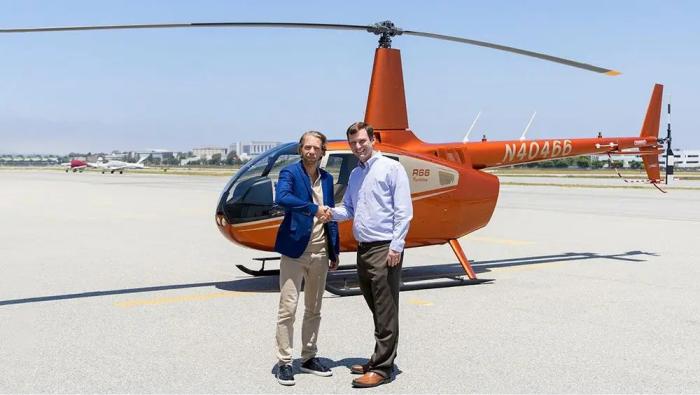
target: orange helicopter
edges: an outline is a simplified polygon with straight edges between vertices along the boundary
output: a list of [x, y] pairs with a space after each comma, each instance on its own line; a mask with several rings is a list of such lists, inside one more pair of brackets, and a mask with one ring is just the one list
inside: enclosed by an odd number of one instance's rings
[[[477, 283], [490, 280], [479, 280], [457, 239], [488, 225], [495, 208], [499, 193], [499, 178], [482, 170], [486, 169], [591, 154], [641, 155], [649, 182], [656, 186], [661, 180], [658, 158], [665, 141], [658, 138], [663, 86], [655, 85], [639, 136], [621, 137], [568, 138], [529, 140], [463, 142], [432, 144], [421, 141], [409, 128], [404, 89], [400, 50], [391, 48], [392, 36], [411, 35], [476, 45], [537, 58], [612, 76], [620, 74], [616, 71], [540, 53], [464, 38], [398, 29], [389, 20], [371, 25], [354, 25], [295, 23], [252, 23], [246, 22], [91, 26], [14, 29], [0, 29], [4, 33], [116, 29], [236, 27], [302, 28], [360, 30], [379, 35], [379, 45], [376, 50], [364, 121], [375, 127], [375, 149], [404, 165], [410, 181], [414, 215], [406, 240], [406, 248], [449, 243], [466, 275], [454, 277], [447, 282], [413, 285], [405, 285], [402, 289], [430, 288]], [[276, 233], [285, 212], [274, 203], [274, 188], [280, 168], [299, 160], [296, 142], [281, 145], [251, 160], [230, 179], [220, 196], [215, 215], [216, 226], [226, 238], [235, 243], [258, 250], [273, 251]], [[351, 172], [358, 162], [345, 141], [331, 141], [320, 166], [332, 174], [336, 183], [334, 193], [336, 203], [340, 204]], [[341, 252], [356, 251], [357, 245], [352, 235], [351, 222], [340, 223]], [[279, 258], [256, 258], [263, 263], [261, 270], [252, 270], [243, 265], [236, 266], [244, 272], [255, 276], [279, 274], [279, 270], [265, 270], [265, 261]], [[357, 290], [347, 286], [337, 287], [328, 282], [327, 290], [339, 295], [357, 294]], [[354, 267], [341, 265], [340, 270]]]

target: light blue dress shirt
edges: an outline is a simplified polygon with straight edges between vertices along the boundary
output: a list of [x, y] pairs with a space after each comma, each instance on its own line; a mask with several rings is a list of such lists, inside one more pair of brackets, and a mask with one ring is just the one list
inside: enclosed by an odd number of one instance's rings
[[356, 240], [360, 242], [391, 241], [390, 248], [397, 252], [402, 252], [405, 244], [405, 240], [413, 214], [409, 180], [405, 170], [399, 162], [388, 158], [375, 151], [370, 159], [364, 164], [360, 162], [351, 173], [343, 200], [343, 206], [339, 206], [332, 209], [333, 219], [339, 222], [354, 218], [353, 233]]

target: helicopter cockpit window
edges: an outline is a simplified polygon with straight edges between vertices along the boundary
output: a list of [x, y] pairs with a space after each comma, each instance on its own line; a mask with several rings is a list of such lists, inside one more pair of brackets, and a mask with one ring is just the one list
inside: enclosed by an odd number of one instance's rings
[[236, 174], [238, 178], [235, 182], [239, 183], [253, 177], [257, 177], [262, 176], [263, 172], [264, 172], [268, 165], [268, 160], [259, 160], [254, 163], [248, 168], [242, 167], [239, 171], [240, 175]]
[[299, 160], [296, 143], [289, 143], [275, 148], [260, 155], [241, 168], [228, 184], [221, 197], [218, 211], [224, 214], [228, 222], [234, 224], [262, 220], [283, 215], [284, 211], [274, 203], [274, 189], [282, 167]]
[[284, 154], [277, 157], [269, 170], [268, 170], [266, 175], [273, 180], [273, 186], [276, 186], [277, 182], [279, 178], [279, 173], [281, 169], [288, 165], [297, 162], [301, 159], [299, 155], [296, 151], [292, 154]]

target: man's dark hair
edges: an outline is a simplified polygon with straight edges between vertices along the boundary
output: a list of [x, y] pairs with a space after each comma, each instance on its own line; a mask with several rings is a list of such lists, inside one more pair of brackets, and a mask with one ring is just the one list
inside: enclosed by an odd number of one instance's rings
[[347, 129], [346, 134], [347, 139], [349, 140], [350, 136], [354, 135], [361, 130], [366, 130], [369, 139], [374, 141], [374, 132], [373, 128], [370, 124], [363, 122], [355, 122]]

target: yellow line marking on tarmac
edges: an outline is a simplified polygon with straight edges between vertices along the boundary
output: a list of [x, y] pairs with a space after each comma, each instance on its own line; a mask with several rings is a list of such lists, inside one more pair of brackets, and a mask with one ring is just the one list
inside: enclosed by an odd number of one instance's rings
[[206, 294], [195, 294], [153, 298], [149, 299], [138, 299], [128, 300], [120, 302], [116, 302], [115, 306], [123, 308], [127, 308], [150, 305], [158, 305], [176, 303], [194, 301], [205, 301], [220, 298], [227, 298], [247, 296], [254, 294], [250, 292], [222, 291], [224, 292], [218, 292]]
[[415, 298], [412, 298], [408, 300], [408, 303], [415, 305], [424, 306], [432, 306], [433, 304], [432, 302]]
[[466, 240], [470, 240], [484, 242], [497, 244], [516, 245], [524, 245], [535, 244], [532, 241], [518, 240], [503, 239], [487, 237], [468, 236]]

